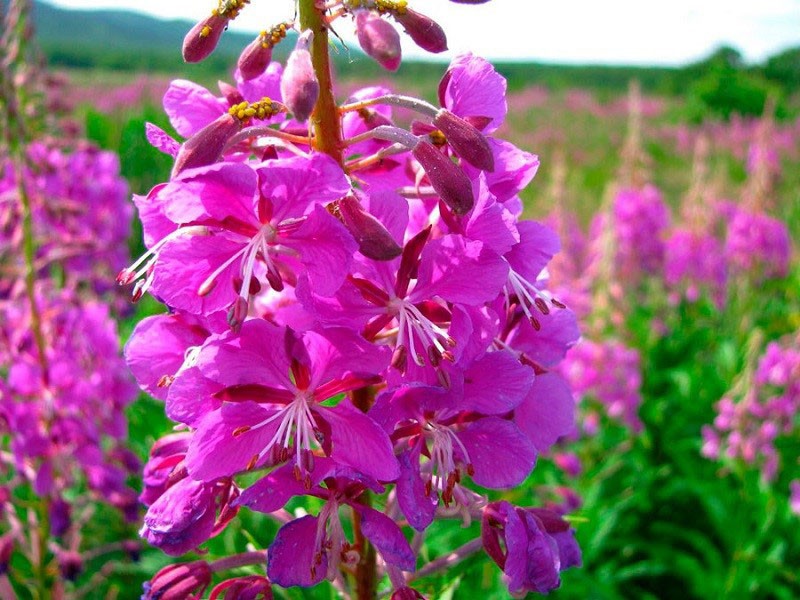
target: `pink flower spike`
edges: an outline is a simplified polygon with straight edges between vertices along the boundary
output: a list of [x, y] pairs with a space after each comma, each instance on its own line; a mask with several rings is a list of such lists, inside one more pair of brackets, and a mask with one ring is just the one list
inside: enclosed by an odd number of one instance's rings
[[395, 71], [399, 68], [401, 61], [401, 45], [398, 33], [390, 24], [373, 11], [361, 10], [356, 13], [356, 26], [359, 43], [366, 54], [376, 60], [381, 66], [390, 71]]
[[314, 108], [319, 92], [319, 85], [313, 67], [309, 48], [313, 35], [313, 31], [308, 30], [299, 36], [294, 50], [287, 59], [286, 67], [281, 80], [281, 96], [296, 120], [301, 122], [307, 120]]

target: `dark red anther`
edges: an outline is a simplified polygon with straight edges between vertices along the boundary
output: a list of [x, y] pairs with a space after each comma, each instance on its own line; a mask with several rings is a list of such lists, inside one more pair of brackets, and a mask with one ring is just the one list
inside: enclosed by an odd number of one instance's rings
[[536, 331], [540, 331], [541, 329], [541, 325], [537, 318], [532, 315], [529, 317], [529, 321], [533, 327]]
[[536, 296], [534, 303], [539, 310], [543, 315], [548, 315], [550, 312], [550, 308], [542, 298]]
[[405, 373], [407, 368], [407, 348], [403, 345], [399, 345], [394, 351], [392, 356], [391, 363], [392, 367], [393, 367], [402, 373]]
[[267, 270], [266, 275], [267, 280], [273, 290], [279, 292], [284, 289], [284, 283], [280, 273], [276, 267], [272, 264], [270, 264]]
[[237, 332], [240, 330], [242, 324], [247, 317], [248, 309], [248, 305], [247, 301], [240, 297], [237, 297], [230, 307], [227, 314], [227, 321], [232, 331]]
[[560, 309], [567, 309], [566, 305], [554, 298], [551, 298], [551, 303], [556, 307]]

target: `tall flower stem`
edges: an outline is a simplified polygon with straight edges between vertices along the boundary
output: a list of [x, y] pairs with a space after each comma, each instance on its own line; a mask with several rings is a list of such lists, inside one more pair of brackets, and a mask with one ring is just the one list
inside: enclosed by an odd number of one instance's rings
[[311, 120], [315, 136], [314, 141], [315, 149], [329, 155], [342, 165], [342, 140], [341, 127], [338, 110], [333, 93], [333, 84], [329, 51], [329, 37], [328, 26], [321, 9], [316, 6], [315, 0], [299, 0], [299, 16], [300, 26], [303, 31], [311, 29], [314, 34], [311, 47], [312, 64], [319, 83], [319, 96], [312, 115]]

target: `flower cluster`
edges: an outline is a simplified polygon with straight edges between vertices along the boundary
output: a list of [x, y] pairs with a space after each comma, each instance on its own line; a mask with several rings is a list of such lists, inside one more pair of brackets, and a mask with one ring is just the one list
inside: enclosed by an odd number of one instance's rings
[[30, 3], [13, 1], [4, 15], [0, 49], [4, 58], [0, 67], [0, 88], [4, 109], [0, 117], [0, 321], [0, 518], [4, 523], [0, 546], [0, 571], [3, 575], [3, 596], [25, 596], [36, 587], [38, 595], [71, 593], [64, 580], [76, 580], [88, 556], [108, 560], [113, 549], [135, 554], [137, 542], [116, 541], [109, 547], [88, 549], [84, 529], [101, 504], [116, 508], [129, 523], [138, 520], [138, 498], [126, 482], [141, 468], [138, 460], [126, 446], [127, 428], [124, 410], [138, 393], [121, 356], [116, 325], [100, 296], [108, 289], [109, 275], [127, 260], [125, 249], [132, 210], [126, 205], [127, 188], [119, 173], [118, 157], [81, 141], [68, 142], [37, 134], [41, 115], [51, 116], [48, 107], [41, 104], [43, 73], [29, 45]]
[[[310, 586], [350, 571], [362, 586], [366, 539], [378, 553], [398, 598], [419, 595], [409, 587], [419, 560], [399, 524], [407, 524], [421, 535], [437, 517], [484, 520], [486, 550], [503, 569], [513, 592], [556, 588], [560, 571], [581, 561], [571, 528], [560, 517], [508, 505], [494, 506], [475, 488], [508, 489], [523, 483], [540, 455], [573, 427], [573, 399], [555, 368], [579, 335], [574, 314], [545, 288], [544, 268], [560, 247], [556, 235], [539, 222], [522, 220], [518, 193], [534, 177], [539, 159], [492, 135], [506, 117], [505, 80], [484, 60], [467, 53], [454, 58], [439, 87], [439, 107], [377, 86], [359, 90], [344, 104], [325, 108], [332, 97], [309, 55], [328, 48], [306, 29], [284, 68], [273, 62], [253, 69], [253, 55], [279, 41], [279, 34], [244, 52], [234, 86], [223, 84], [220, 96], [184, 80], [172, 83], [164, 98], [165, 108], [175, 129], [188, 139], [181, 144], [150, 126], [151, 143], [176, 157], [172, 179], [136, 200], [149, 252], [119, 275], [120, 284], [135, 283], [134, 296], [149, 290], [171, 310], [140, 322], [125, 349], [128, 362], [142, 389], [165, 401], [167, 416], [183, 425], [183, 431], [157, 442], [145, 472], [143, 537], [169, 554], [182, 555], [223, 530], [242, 508], [273, 515], [284, 523], [267, 549], [268, 580], [280, 586]], [[301, 3], [300, 20], [353, 15], [364, 47], [390, 69], [398, 58], [384, 17], [391, 16], [423, 47], [440, 48], [440, 29], [401, 2], [334, 2], [324, 10]], [[184, 49], [193, 59], [204, 52], [218, 20], [232, 13], [219, 11], [188, 37]], [[314, 497], [318, 511], [296, 517], [285, 511], [288, 501]], [[396, 125], [396, 108], [414, 110], [418, 117], [407, 128]], [[547, 549], [546, 555], [531, 549], [525, 537]], [[353, 538], [342, 518], [353, 516]], [[303, 124], [313, 111], [313, 133]], [[543, 573], [532, 578], [518, 569]]]
[[786, 344], [771, 342], [759, 360], [754, 374], [743, 378], [738, 388], [733, 393], [722, 398], [717, 405], [717, 415], [712, 426], [705, 426], [702, 431], [704, 442], [702, 452], [704, 456], [714, 459], [740, 460], [749, 465], [758, 465], [765, 480], [772, 481], [780, 470], [780, 458], [776, 443], [778, 437], [796, 434], [796, 419], [800, 406], [800, 352], [797, 347], [797, 335]]
[[[82, 286], [90, 288], [95, 295], [101, 295], [112, 289], [113, 276], [128, 260], [127, 242], [133, 212], [128, 200], [127, 184], [120, 176], [119, 159], [114, 153], [100, 150], [89, 142], [79, 141], [71, 148], [63, 147], [51, 138], [31, 142], [26, 148], [25, 170], [18, 176], [8, 159], [0, 167], [0, 260], [7, 262], [18, 259], [23, 236], [22, 210], [18, 192], [21, 178], [32, 205], [33, 234], [36, 239], [35, 267], [40, 274], [58, 272], [67, 287]], [[8, 295], [11, 279], [3, 279], [0, 295]]]
[[637, 414], [641, 403], [641, 369], [639, 352], [635, 349], [627, 347], [621, 341], [611, 339], [598, 342], [583, 340], [571, 349], [559, 369], [568, 382], [577, 400], [584, 404], [581, 423], [584, 434], [595, 435], [600, 427], [600, 414], [592, 408], [591, 401], [598, 402], [607, 416], [624, 424], [635, 432], [640, 432], [643, 426]]

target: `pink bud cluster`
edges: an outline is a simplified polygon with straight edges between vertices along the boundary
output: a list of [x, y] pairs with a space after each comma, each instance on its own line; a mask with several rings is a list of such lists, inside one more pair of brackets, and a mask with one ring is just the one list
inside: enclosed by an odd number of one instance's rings
[[759, 359], [755, 372], [746, 388], [722, 398], [717, 405], [718, 414], [712, 425], [703, 427], [703, 456], [719, 460], [740, 460], [749, 465], [758, 466], [765, 480], [772, 481], [780, 473], [781, 463], [776, 441], [779, 437], [797, 435], [797, 416], [800, 411], [800, 351], [797, 347], [797, 335], [785, 343], [771, 342]]
[[[504, 490], [518, 486], [529, 476], [537, 457], [573, 428], [573, 399], [556, 368], [579, 336], [574, 314], [547, 289], [545, 266], [559, 250], [559, 239], [544, 224], [521, 219], [519, 193], [535, 175], [539, 159], [492, 135], [506, 118], [505, 80], [485, 61], [468, 53], [455, 58], [440, 83], [438, 106], [376, 86], [357, 91], [331, 115], [320, 106], [326, 90], [311, 62], [316, 42], [310, 31], [302, 32], [285, 68], [272, 62], [255, 78], [236, 71], [236, 86], [221, 85], [222, 97], [187, 81], [175, 81], [165, 95], [164, 106], [183, 143], [150, 126], [152, 144], [177, 158], [172, 178], [136, 200], [149, 252], [117, 277], [121, 284], [135, 283], [135, 298], [148, 290], [171, 310], [140, 322], [126, 346], [126, 358], [142, 389], [165, 401], [167, 415], [181, 424], [181, 431], [156, 442], [145, 470], [143, 537], [169, 554], [181, 556], [220, 532], [244, 509], [269, 514], [283, 525], [273, 540], [257, 539], [267, 550], [266, 573], [272, 585], [309, 586], [363, 569], [365, 538], [380, 556], [380, 574], [388, 575], [395, 598], [421, 597], [411, 586], [419, 565], [418, 548], [410, 546], [402, 527], [412, 527], [421, 541], [434, 520], [484, 521], [485, 534], [454, 554], [486, 550], [504, 572], [513, 593], [557, 587], [561, 570], [581, 562], [573, 531], [562, 517], [544, 510], [491, 504], [481, 488]], [[374, 20], [390, 16], [421, 46], [440, 47], [439, 27], [398, 0], [326, 4], [329, 20], [351, 13], [372, 33], [386, 30]], [[318, 152], [331, 121], [342, 137], [331, 153]], [[159, 597], [154, 590], [172, 585], [171, 570], [152, 579], [145, 597]], [[311, 498], [316, 509], [292, 515], [287, 502]], [[396, 124], [396, 109], [414, 111], [416, 118], [409, 127]], [[198, 566], [196, 595], [209, 584]]]

